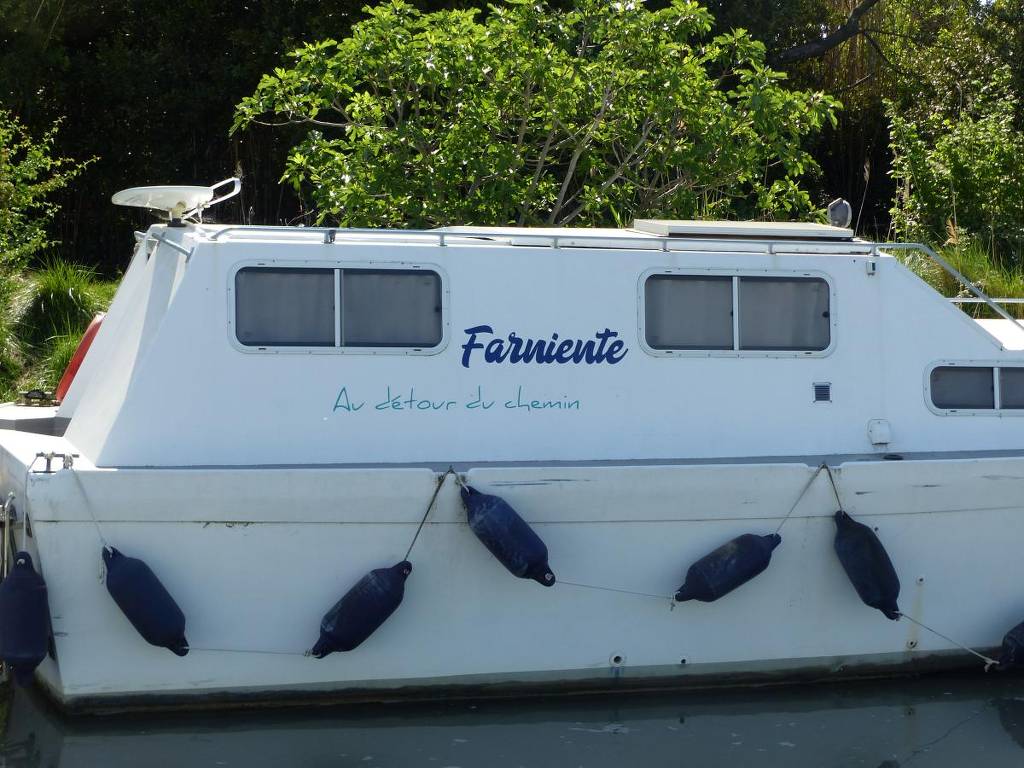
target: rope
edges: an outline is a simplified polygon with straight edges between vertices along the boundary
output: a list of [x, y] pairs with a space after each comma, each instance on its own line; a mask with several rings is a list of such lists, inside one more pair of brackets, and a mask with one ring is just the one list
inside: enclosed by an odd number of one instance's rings
[[999, 661], [985, 655], [951, 638], [928, 626], [916, 619], [902, 612], [899, 612], [899, 618], [905, 618], [925, 630], [970, 653], [986, 663], [985, 670], [988, 671], [991, 667], [999, 664]]
[[26, 551], [27, 539], [27, 532], [29, 524], [29, 518], [26, 509], [23, 513], [21, 536], [21, 545], [18, 551]]
[[654, 598], [661, 600], [669, 600], [674, 602], [674, 596], [668, 595], [651, 593], [594, 585], [568, 581], [559, 579], [556, 583], [558, 584], [588, 589]]
[[821, 464], [814, 472], [803, 488], [796, 500], [777, 527], [774, 533], [778, 534], [782, 527], [788, 520], [797, 507], [803, 499], [807, 492], [818, 476], [823, 468], [827, 468], [825, 464]]
[[273, 650], [266, 649], [262, 650], [258, 649], [240, 649], [208, 647], [194, 646], [190, 644], [189, 651], [231, 653], [237, 653], [266, 655], [307, 656], [311, 655], [309, 651], [295, 651]]
[[15, 497], [14, 493], [10, 492], [2, 507], [3, 519], [3, 539], [0, 543], [0, 580], [6, 578], [9, 572], [9, 559], [11, 544], [11, 528], [10, 509]]
[[435, 489], [429, 503], [417, 528], [403, 560], [408, 560], [410, 555], [424, 525], [448, 476], [456, 474], [453, 467], [451, 465], [439, 478]]
[[72, 472], [75, 480], [79, 487], [85, 506], [96, 529], [99, 538], [104, 549], [111, 549], [103, 533], [99, 523], [78, 472]]
[[839, 509], [842, 510], [843, 506], [836, 483], [834, 478], [832, 469], [828, 465], [823, 463], [822, 466], [827, 472], [834, 495]]

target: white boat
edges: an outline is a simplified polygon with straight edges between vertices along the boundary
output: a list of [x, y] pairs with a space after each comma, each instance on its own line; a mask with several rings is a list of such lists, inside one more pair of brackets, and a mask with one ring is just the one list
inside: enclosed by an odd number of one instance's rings
[[[425, 232], [212, 225], [176, 218], [211, 201], [212, 188], [171, 188], [173, 194], [128, 191], [128, 202], [172, 209], [172, 221], [141, 233], [123, 281], [62, 402], [50, 409], [9, 404], [0, 409], [0, 482], [14, 525], [47, 585], [54, 643], [35, 674], [48, 693], [69, 708], [329, 697], [377, 699], [760, 681], [911, 670], [974, 661], [959, 645], [991, 649], [1024, 615], [1024, 590], [1017, 582], [1024, 518], [1024, 328], [973, 285], [1001, 319], [974, 321], [891, 256], [902, 247], [857, 241], [849, 229], [829, 225], [637, 220], [627, 229], [444, 228]], [[146, 562], [185, 614], [189, 654], [181, 657], [143, 641], [106, 590], [101, 552], [105, 545]], [[403, 603], [355, 650], [311, 658], [324, 612], [368, 571], [400, 562], [415, 539]], [[505, 499], [546, 543], [556, 583], [549, 588], [512, 576], [470, 531], [459, 495], [462, 483]], [[835, 555], [833, 515], [839, 506], [877, 531], [902, 582], [899, 606], [911, 620], [890, 621], [862, 603]], [[715, 602], [672, 602], [692, 562], [741, 533], [782, 535], [767, 570]]]

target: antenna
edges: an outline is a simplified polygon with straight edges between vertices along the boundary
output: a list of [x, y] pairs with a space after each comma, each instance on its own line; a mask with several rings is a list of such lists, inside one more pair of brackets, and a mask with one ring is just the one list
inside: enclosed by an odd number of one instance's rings
[[[233, 177], [209, 186], [157, 186], [135, 187], [119, 191], [112, 196], [111, 200], [114, 205], [145, 208], [161, 211], [166, 214], [171, 226], [182, 226], [182, 220], [194, 217], [201, 223], [203, 210], [237, 195], [242, 187], [239, 177]], [[232, 185], [230, 190], [219, 196], [217, 191], [228, 184]]]

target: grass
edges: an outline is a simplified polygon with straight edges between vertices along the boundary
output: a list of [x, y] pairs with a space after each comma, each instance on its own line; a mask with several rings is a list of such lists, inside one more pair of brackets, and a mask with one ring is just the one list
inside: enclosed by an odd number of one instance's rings
[[0, 400], [7, 401], [16, 398], [20, 391], [37, 388], [52, 392], [71, 358], [86, 327], [95, 314], [107, 309], [117, 286], [117, 281], [102, 281], [90, 269], [60, 261], [48, 261], [40, 269], [22, 274], [0, 272]]
[[97, 280], [94, 272], [86, 268], [60, 261], [51, 261], [31, 276], [27, 283], [27, 294], [24, 311], [19, 319], [19, 335], [29, 345], [37, 348], [45, 345], [53, 338], [75, 332], [82, 333], [94, 315], [106, 306], [96, 290]]

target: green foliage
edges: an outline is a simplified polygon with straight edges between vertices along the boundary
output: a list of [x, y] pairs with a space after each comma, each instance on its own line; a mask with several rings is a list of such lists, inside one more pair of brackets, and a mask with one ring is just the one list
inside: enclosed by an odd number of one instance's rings
[[520, 0], [493, 9], [483, 22], [475, 11], [455, 10], [424, 14], [401, 0], [371, 8], [346, 40], [311, 43], [291, 53], [291, 65], [263, 78], [254, 95], [238, 104], [234, 130], [262, 123], [307, 125], [312, 128], [290, 155], [283, 178], [309, 195], [321, 219], [356, 226], [426, 226], [449, 223], [590, 225], [626, 221], [635, 216], [806, 216], [816, 208], [798, 181], [817, 167], [803, 146], [806, 139], [834, 119], [837, 102], [823, 94], [785, 89], [784, 75], [766, 66], [764, 46], [741, 30], [711, 38], [712, 16], [696, 3], [678, 0], [655, 12], [640, 3], [580, 0], [567, 12]]
[[13, 392], [13, 384], [20, 372], [23, 360], [22, 344], [16, 332], [19, 307], [19, 293], [17, 281], [12, 278], [5, 279], [0, 276], [0, 401], [7, 401]]
[[992, 100], [975, 114], [962, 113], [954, 118], [914, 123], [892, 111], [892, 147], [894, 154], [893, 176], [901, 183], [892, 213], [896, 229], [907, 237], [941, 241], [946, 232], [953, 230], [960, 236], [977, 235], [993, 250], [1007, 254], [1019, 261], [1024, 240], [1024, 134], [1014, 126], [1014, 99]]
[[899, 95], [887, 104], [893, 160], [892, 175], [898, 184], [892, 210], [894, 227], [901, 236], [942, 242], [948, 234], [956, 242], [976, 239], [995, 257], [1020, 266], [1024, 241], [1024, 132], [1020, 122], [1022, 102], [1015, 88], [1012, 68], [1000, 60], [984, 36], [990, 18], [969, 4], [956, 4], [930, 43], [902, 51], [904, 64], [915, 72]]
[[30, 258], [51, 244], [47, 227], [59, 208], [52, 199], [53, 194], [67, 185], [87, 165], [52, 155], [57, 128], [56, 124], [35, 141], [25, 127], [9, 113], [0, 110], [0, 267], [7, 269], [25, 264]]
[[9, 683], [3, 680], [0, 684], [0, 734], [6, 734], [6, 728], [9, 715], [10, 697], [12, 695]]

